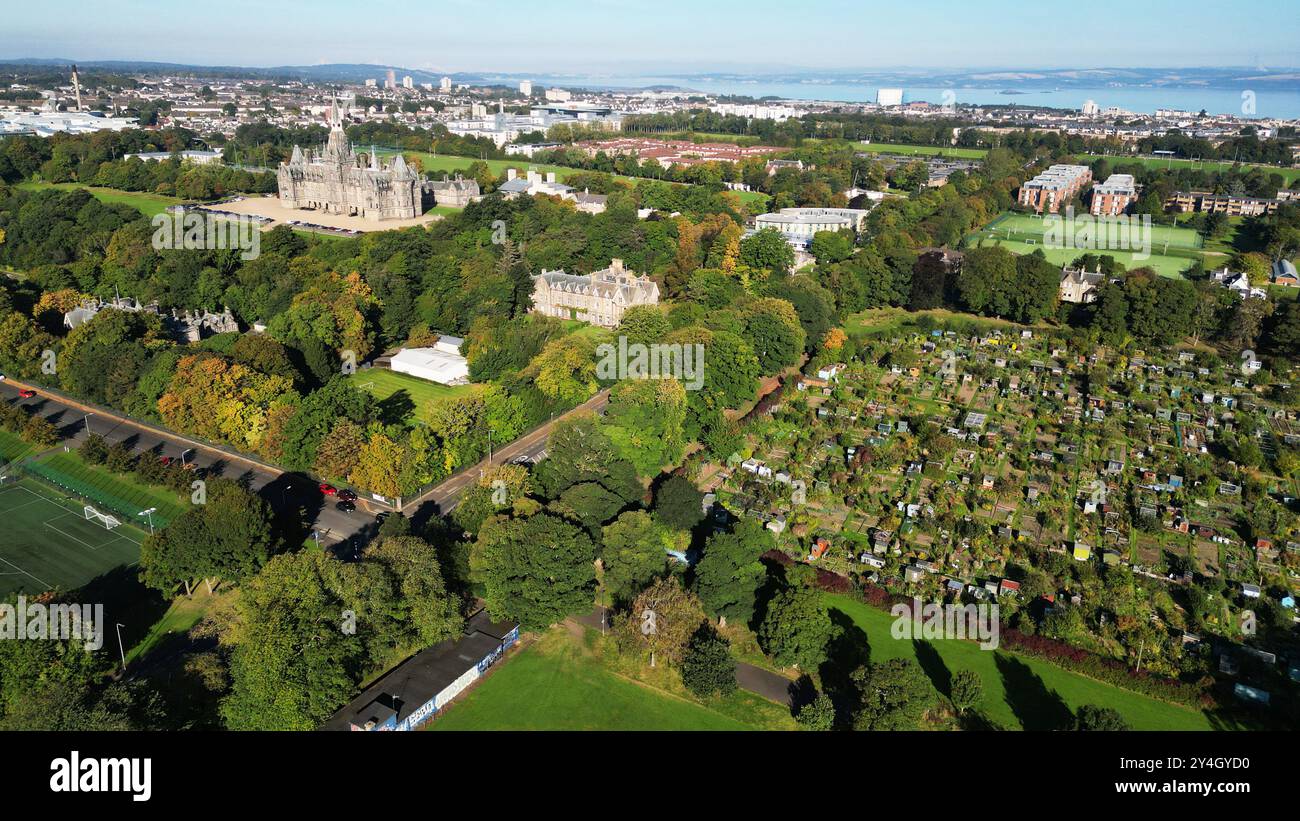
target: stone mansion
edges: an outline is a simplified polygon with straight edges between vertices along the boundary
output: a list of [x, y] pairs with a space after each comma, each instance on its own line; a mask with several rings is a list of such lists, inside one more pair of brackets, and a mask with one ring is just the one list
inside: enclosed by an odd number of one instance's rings
[[620, 323], [627, 308], [639, 305], [656, 305], [659, 300], [659, 286], [647, 276], [639, 276], [626, 270], [621, 259], [612, 259], [608, 268], [585, 275], [568, 274], [562, 270], [546, 271], [534, 276], [533, 312], [563, 319], [575, 319], [611, 329]]

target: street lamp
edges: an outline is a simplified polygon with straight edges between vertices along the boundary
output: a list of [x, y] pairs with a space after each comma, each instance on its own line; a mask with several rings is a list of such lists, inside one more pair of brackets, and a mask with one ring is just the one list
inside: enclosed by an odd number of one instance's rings
[[154, 525], [152, 521], [152, 513], [156, 511], [157, 507], [153, 507], [140, 512], [137, 516], [144, 516], [148, 518], [151, 536], [154, 532]]
[[119, 622], [116, 626], [116, 631], [119, 643], [119, 648], [122, 664], [122, 669], [124, 674], [126, 667], [126, 663], [124, 653], [124, 649], [120, 629], [124, 625]]
[[83, 416], [84, 425], [87, 436], [91, 435], [91, 429], [89, 423], [89, 416], [93, 414], [89, 413], [85, 413]]
[[185, 450], [181, 452], [180, 459], [183, 467], [186, 463], [186, 455], [194, 452], [194, 448], [190, 448]]

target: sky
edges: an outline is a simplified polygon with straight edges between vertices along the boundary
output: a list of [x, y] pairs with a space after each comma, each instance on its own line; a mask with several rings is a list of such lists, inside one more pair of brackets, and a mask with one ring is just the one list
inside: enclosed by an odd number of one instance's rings
[[223, 0], [219, 3], [184, 3], [153, 0], [91, 0], [73, 14], [61, 2], [8, 2], [0, 26], [0, 59], [30, 57], [145, 60], [205, 65], [269, 66], [329, 63], [371, 63], [442, 72], [611, 72], [629, 75], [668, 71], [917, 68], [1091, 68], [1095, 67], [1300, 66], [1300, 14], [1295, 0], [1092, 0], [1086, 3], [998, 0], [607, 0]]

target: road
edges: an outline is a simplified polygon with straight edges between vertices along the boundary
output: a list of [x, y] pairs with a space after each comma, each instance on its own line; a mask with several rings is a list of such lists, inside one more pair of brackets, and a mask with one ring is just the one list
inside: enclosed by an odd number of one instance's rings
[[[235, 454], [166, 430], [94, 408], [67, 397], [56, 396], [41, 387], [7, 379], [0, 383], [0, 399], [18, 404], [50, 421], [56, 427], [62, 445], [75, 448], [86, 439], [87, 428], [111, 444], [122, 443], [136, 451], [193, 462], [211, 474], [245, 482], [278, 511], [305, 511], [323, 544], [333, 545], [352, 540], [355, 547], [372, 537], [377, 529], [374, 513], [387, 509], [358, 498], [358, 510], [351, 513], [340, 511], [319, 491], [317, 479], [300, 473], [287, 473], [275, 466]], [[534, 460], [544, 453], [547, 439], [555, 423], [572, 413], [601, 410], [609, 399], [605, 391], [582, 405], [494, 452], [491, 464], [501, 464], [524, 456]], [[452, 476], [402, 506], [409, 514], [431, 501], [439, 512], [449, 512], [490, 462], [485, 460]], [[25, 387], [36, 391], [36, 397], [24, 399], [17, 395]]]
[[609, 393], [606, 389], [598, 393], [586, 402], [493, 452], [489, 458], [461, 471], [416, 497], [403, 502], [403, 510], [414, 510], [430, 502], [437, 506], [437, 512], [445, 515], [453, 510], [461, 497], [482, 475], [485, 470], [494, 465], [507, 464], [526, 457], [531, 462], [539, 461], [545, 454], [546, 445], [555, 423], [573, 414], [588, 412], [601, 413], [608, 403]]

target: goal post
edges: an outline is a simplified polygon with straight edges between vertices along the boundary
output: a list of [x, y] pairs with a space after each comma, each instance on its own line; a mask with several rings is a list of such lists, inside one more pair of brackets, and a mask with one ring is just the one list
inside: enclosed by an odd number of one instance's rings
[[111, 530], [119, 526], [122, 523], [112, 515], [100, 512], [92, 506], [86, 505], [83, 509], [84, 518], [88, 521], [94, 521], [104, 526], [106, 530]]

